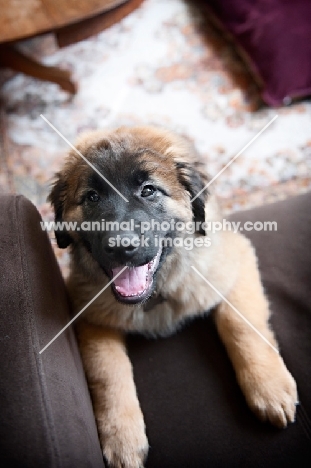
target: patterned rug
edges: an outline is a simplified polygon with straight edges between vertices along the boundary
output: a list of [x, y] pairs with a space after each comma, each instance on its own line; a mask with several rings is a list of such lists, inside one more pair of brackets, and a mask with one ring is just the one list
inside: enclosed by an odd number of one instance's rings
[[[1, 111], [1, 143], [0, 192], [22, 193], [32, 200], [46, 220], [52, 219], [51, 209], [46, 200], [53, 175], [59, 168], [69, 147], [46, 123], [39, 115], [43, 114], [72, 144], [81, 131], [125, 125], [147, 124], [164, 126], [186, 136], [195, 144], [212, 178], [277, 114], [277, 118], [269, 128], [244, 151], [215, 181], [215, 189], [221, 200], [225, 213], [269, 202], [307, 191], [311, 186], [311, 103], [306, 101], [286, 108], [270, 109], [261, 106], [258, 91], [247, 70], [236, 54], [234, 49], [198, 10], [182, 0], [145, 0], [141, 7], [116, 25], [89, 39], [59, 50], [51, 34], [25, 41], [19, 47], [47, 65], [58, 65], [71, 70], [80, 90], [73, 99], [55, 85], [38, 81], [26, 76], [2, 70]], [[67, 259], [63, 252], [54, 247], [64, 271]]]

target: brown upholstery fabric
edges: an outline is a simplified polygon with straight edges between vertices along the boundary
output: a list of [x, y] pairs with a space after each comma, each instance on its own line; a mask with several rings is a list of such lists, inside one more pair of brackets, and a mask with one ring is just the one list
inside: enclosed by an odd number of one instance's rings
[[[310, 295], [311, 253], [309, 246], [311, 234], [311, 193], [285, 202], [234, 215], [234, 219], [256, 221], [277, 220], [278, 233], [252, 231], [249, 235], [257, 249], [264, 283], [273, 311], [272, 321], [287, 365], [297, 380], [301, 404], [298, 410], [297, 422], [285, 430], [279, 430], [258, 421], [248, 408], [235, 379], [233, 370], [215, 330], [211, 315], [189, 323], [183, 330], [170, 338], [154, 340], [131, 336], [128, 341], [139, 397], [145, 416], [150, 447], [146, 468], [168, 468], [243, 467], [248, 468], [309, 467], [311, 463], [311, 336], [311, 299]], [[70, 328], [41, 355], [37, 353], [69, 320], [68, 306], [62, 279], [46, 235], [40, 230], [38, 213], [31, 203], [20, 197], [0, 197], [0, 253], [1, 263], [0, 286], [0, 374], [0, 467], [70, 467], [78, 468], [103, 466], [90, 400], [74, 337]]]
[[284, 430], [279, 430], [258, 421], [248, 408], [236, 382], [232, 367], [215, 330], [211, 315], [189, 323], [180, 333], [166, 339], [150, 340], [134, 336], [129, 338], [129, 353], [133, 363], [138, 393], [145, 416], [149, 441], [151, 447], [146, 467], [151, 468], [259, 467], [266, 468], [311, 466], [311, 302], [310, 288], [311, 268], [311, 193], [287, 201], [236, 214], [233, 220], [250, 221], [278, 221], [278, 232], [259, 232], [253, 231], [248, 233], [257, 249], [263, 279], [273, 312], [272, 322], [280, 344], [280, 349], [289, 369], [297, 380], [301, 405], [298, 409], [297, 421]]
[[46, 234], [41, 231], [39, 214], [33, 205], [23, 197], [0, 196], [0, 257], [1, 261], [0, 286], [0, 415], [0, 467], [47, 468], [104, 467], [89, 395], [74, 335], [72, 329], [67, 329], [41, 356], [39, 352], [69, 321], [69, 309], [63, 281], [57, 263]]

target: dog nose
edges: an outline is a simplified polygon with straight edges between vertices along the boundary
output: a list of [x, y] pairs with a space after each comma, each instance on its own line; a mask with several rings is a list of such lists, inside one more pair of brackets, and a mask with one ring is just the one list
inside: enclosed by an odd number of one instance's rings
[[108, 238], [107, 243], [104, 248], [106, 253], [112, 258], [117, 258], [121, 260], [126, 260], [132, 257], [138, 249], [140, 244], [140, 239], [138, 235], [132, 232], [123, 232], [121, 233], [115, 233], [115, 235]]

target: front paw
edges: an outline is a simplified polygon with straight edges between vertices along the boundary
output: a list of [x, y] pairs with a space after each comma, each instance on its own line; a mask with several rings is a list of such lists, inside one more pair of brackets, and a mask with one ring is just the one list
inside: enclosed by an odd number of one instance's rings
[[239, 374], [238, 378], [247, 401], [250, 407], [259, 418], [263, 421], [268, 421], [277, 427], [281, 428], [285, 428], [287, 424], [295, 421], [296, 407], [298, 403], [297, 387], [294, 379], [287, 369], [281, 357], [276, 355], [267, 363], [254, 363], [249, 367]]
[[149, 446], [145, 431], [145, 427], [143, 417], [140, 410], [134, 410], [128, 409], [120, 413], [120, 410], [114, 411], [110, 411], [108, 415], [100, 421], [98, 419], [98, 424], [100, 440], [103, 451], [103, 454], [111, 468], [143, 468], [144, 461], [147, 455]]

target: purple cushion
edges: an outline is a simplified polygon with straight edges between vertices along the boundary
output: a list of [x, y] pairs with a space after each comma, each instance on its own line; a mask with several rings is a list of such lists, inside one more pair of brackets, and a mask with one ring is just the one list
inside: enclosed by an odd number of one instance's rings
[[226, 30], [232, 35], [248, 59], [250, 67], [260, 80], [262, 85], [262, 98], [268, 105], [275, 106], [290, 103], [292, 99], [311, 95], [311, 0], [235, 0], [231, 2], [224, 0], [205, 0], [207, 5]]

